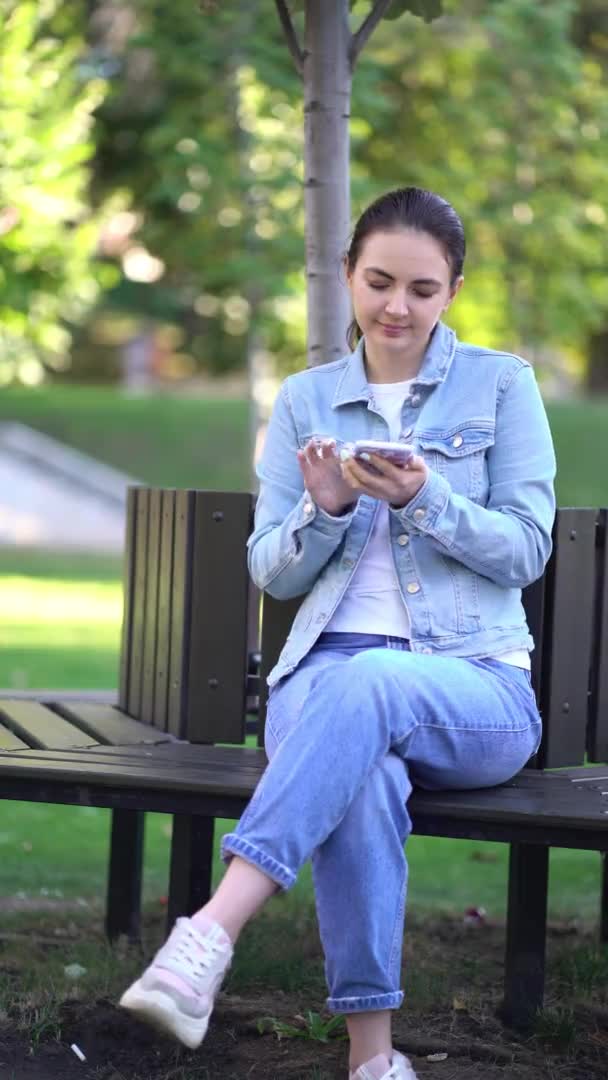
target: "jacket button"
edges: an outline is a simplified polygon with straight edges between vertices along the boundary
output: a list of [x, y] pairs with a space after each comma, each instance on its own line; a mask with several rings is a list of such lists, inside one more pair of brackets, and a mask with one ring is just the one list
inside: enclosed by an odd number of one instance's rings
[[452, 444], [455, 448], [459, 448], [463, 443], [463, 439], [462, 435], [458, 434], [452, 439]]
[[417, 521], [422, 521], [426, 514], [426, 508], [419, 508], [414, 511], [414, 519]]
[[303, 509], [306, 514], [309, 514], [313, 512], [313, 504], [310, 502], [305, 502], [303, 506]]
[[408, 544], [409, 540], [409, 536], [406, 534], [401, 534], [397, 539], [397, 541], [400, 546], [404, 546]]
[[410, 594], [415, 594], [420, 590], [420, 586], [417, 582], [412, 582], [407, 585], [407, 592]]
[[418, 394], [413, 394], [410, 400], [410, 403], [412, 407], [416, 408], [420, 405], [421, 401], [421, 396]]

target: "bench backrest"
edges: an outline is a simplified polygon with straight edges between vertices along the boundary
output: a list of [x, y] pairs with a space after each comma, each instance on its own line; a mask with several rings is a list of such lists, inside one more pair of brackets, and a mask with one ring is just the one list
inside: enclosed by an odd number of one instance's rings
[[[254, 499], [250, 494], [134, 488], [129, 491], [125, 572], [125, 609], [119, 697], [123, 708], [136, 718], [195, 742], [243, 742], [247, 708], [255, 684], [259, 691], [258, 742], [262, 744], [266, 696], [266, 676], [275, 663], [302, 598], [280, 603], [266, 594], [261, 602], [249, 579], [246, 566], [246, 540], [251, 530]], [[559, 510], [554, 529], [554, 551], [543, 578], [524, 591], [524, 603], [536, 647], [532, 655], [534, 685], [544, 722], [543, 742], [533, 765], [543, 768], [579, 765], [585, 761], [608, 762], [608, 547], [606, 541], [606, 510], [567, 508]], [[251, 656], [261, 643], [260, 681], [250, 674]]]
[[124, 606], [118, 702], [123, 710], [143, 722], [192, 742], [240, 742], [244, 741], [248, 654], [247, 608], [250, 585], [244, 552], [252, 521], [252, 496], [248, 494], [141, 488], [129, 488], [126, 519]]

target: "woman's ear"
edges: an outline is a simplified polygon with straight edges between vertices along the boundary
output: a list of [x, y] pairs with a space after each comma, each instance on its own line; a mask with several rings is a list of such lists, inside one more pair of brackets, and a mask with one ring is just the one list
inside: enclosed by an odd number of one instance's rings
[[464, 276], [460, 275], [455, 282], [450, 288], [449, 298], [443, 309], [445, 311], [448, 309], [452, 302], [455, 298], [457, 294], [460, 290], [464, 283]]

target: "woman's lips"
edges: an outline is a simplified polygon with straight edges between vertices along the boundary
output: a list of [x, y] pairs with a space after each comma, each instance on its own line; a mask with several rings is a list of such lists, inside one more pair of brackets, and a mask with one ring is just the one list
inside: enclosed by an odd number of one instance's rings
[[380, 325], [384, 332], [390, 336], [397, 336], [409, 328], [406, 326], [399, 326], [388, 324], [381, 324]]

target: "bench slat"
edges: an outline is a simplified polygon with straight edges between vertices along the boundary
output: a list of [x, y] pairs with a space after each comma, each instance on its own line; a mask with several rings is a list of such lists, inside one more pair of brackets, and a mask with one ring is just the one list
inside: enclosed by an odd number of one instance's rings
[[113, 707], [100, 704], [59, 700], [53, 703], [54, 709], [62, 716], [75, 724], [99, 743], [111, 746], [139, 745], [169, 740], [170, 736], [148, 725], [140, 723], [120, 710]]
[[599, 513], [597, 532], [597, 567], [596, 590], [598, 606], [592, 668], [588, 741], [588, 754], [591, 761], [604, 762], [608, 761], [608, 510], [602, 509]]
[[[16, 755], [0, 751], [0, 795], [4, 778], [32, 776], [60, 781], [85, 782], [90, 785], [108, 785], [134, 790], [150, 788], [167, 791], [189, 791], [200, 795], [220, 792], [249, 799], [263, 771], [263, 763], [256, 769], [247, 764], [242, 765], [236, 760], [222, 768], [215, 763], [192, 761], [182, 756], [171, 760], [158, 753], [161, 747], [141, 749], [138, 757], [109, 752], [110, 748], [102, 748], [100, 753], [70, 750], [51, 752], [39, 750], [25, 750]], [[12, 763], [17, 760], [22, 763], [17, 769]]]
[[146, 618], [146, 605], [147, 557], [150, 489], [138, 488], [136, 496], [134, 558], [133, 571], [131, 577], [133, 590], [131, 600], [132, 608], [128, 684], [129, 690], [127, 712], [138, 719], [141, 714], [144, 638]]
[[134, 554], [136, 519], [137, 488], [129, 487], [127, 491], [127, 499], [125, 511], [125, 542], [123, 558], [123, 607], [119, 680], [119, 703], [122, 710], [127, 710], [129, 695], [130, 659], [132, 631], [133, 605], [133, 590]]
[[0, 729], [0, 749], [12, 751], [15, 750], [30, 749], [29, 744], [23, 741], [8, 728], [1, 726]]
[[235, 493], [196, 491], [195, 496], [195, 529], [192, 547], [192, 594], [193, 598], [188, 656], [188, 702], [185, 737], [194, 742], [214, 742], [241, 743], [245, 736], [248, 623], [249, 578], [247, 569], [246, 544], [251, 530], [252, 498], [249, 493]]
[[192, 601], [191, 572], [194, 512], [194, 492], [179, 489], [175, 494], [173, 545], [173, 559], [165, 564], [164, 572], [170, 576], [171, 592], [170, 641], [167, 730], [180, 739], [185, 735], [185, 707], [188, 690], [187, 680], [188, 674], [186, 657], [188, 653], [190, 617]]
[[544, 733], [539, 755], [541, 767], [546, 768], [583, 764], [585, 756], [589, 682], [595, 596], [596, 511], [591, 509], [564, 508], [558, 512], [554, 534], [555, 551], [547, 569], [546, 602], [546, 617], [540, 706], [544, 725]]
[[173, 568], [173, 542], [175, 495], [174, 490], [163, 490], [161, 504], [158, 596], [157, 609], [157, 636], [153, 723], [157, 729], [166, 731], [168, 724], [168, 698], [170, 653], [171, 603]]
[[[81, 748], [76, 751], [80, 761], [84, 749], [93, 749], [95, 762], [115, 762], [128, 764], [131, 769], [140, 768], [146, 769], [155, 768], [168, 770], [179, 769], [196, 769], [202, 764], [204, 768], [216, 768], [223, 772], [235, 770], [260, 776], [266, 765], [266, 758], [263, 752], [254, 747], [221, 747], [204, 744], [194, 745], [178, 741], [145, 744], [133, 744], [122, 746], [101, 745], [91, 748]], [[50, 752], [53, 759], [66, 756], [70, 759], [71, 750]], [[45, 751], [32, 750], [33, 753], [46, 755]]]
[[77, 727], [45, 706], [37, 702], [20, 700], [4, 699], [0, 702], [0, 720], [30, 747], [52, 750], [85, 746], [99, 743], [96, 738], [82, 731]]
[[142, 684], [141, 704], [138, 718], [147, 724], [151, 724], [154, 716], [154, 699], [156, 663], [159, 571], [161, 511], [161, 490], [153, 487], [149, 493], [148, 518], [148, 540], [146, 562], [146, 588], [145, 609], [146, 613], [143, 639]]

